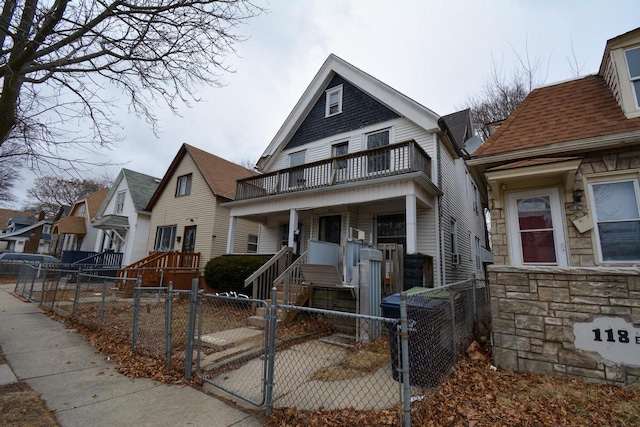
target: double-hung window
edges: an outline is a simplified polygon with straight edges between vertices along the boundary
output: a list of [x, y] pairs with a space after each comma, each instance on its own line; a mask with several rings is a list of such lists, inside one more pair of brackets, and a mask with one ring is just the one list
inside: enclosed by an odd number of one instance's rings
[[627, 50], [625, 53], [629, 75], [635, 96], [636, 108], [640, 108], [640, 46], [632, 49]]
[[256, 235], [251, 235], [251, 233], [248, 237], [247, 249], [247, 253], [257, 253], [258, 249], [258, 236]]
[[116, 214], [121, 214], [123, 211], [126, 191], [121, 191], [117, 193], [116, 198], [114, 210], [115, 215]]
[[192, 178], [192, 173], [187, 175], [179, 176], [177, 180], [176, 192], [175, 195], [176, 197], [188, 195], [190, 194]]
[[[343, 142], [332, 145], [332, 157], [339, 157], [348, 154], [348, 142]], [[341, 159], [336, 161], [336, 169], [343, 169], [347, 168], [347, 159]]]
[[325, 117], [329, 117], [338, 114], [342, 113], [342, 85], [328, 89], [325, 94], [326, 94]]
[[289, 187], [301, 187], [305, 185], [304, 168], [305, 161], [306, 155], [306, 149], [298, 152], [292, 153], [289, 156], [289, 164], [290, 168], [289, 177]]
[[594, 223], [596, 230], [596, 239], [600, 250], [599, 257], [602, 262], [636, 262], [640, 260], [640, 192], [638, 179], [630, 179], [611, 182], [597, 182], [589, 185], [590, 197], [592, 201], [594, 214]]
[[390, 130], [386, 128], [386, 130], [370, 133], [366, 135], [367, 149], [369, 150], [378, 149], [368, 156], [368, 173], [389, 171], [390, 167], [390, 151], [384, 147], [388, 146], [390, 142]]

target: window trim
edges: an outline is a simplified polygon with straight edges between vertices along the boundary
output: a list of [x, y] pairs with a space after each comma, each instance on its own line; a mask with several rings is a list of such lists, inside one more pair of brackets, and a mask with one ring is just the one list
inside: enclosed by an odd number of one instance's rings
[[[181, 197], [190, 195], [192, 184], [192, 179], [193, 173], [182, 175], [177, 177], [176, 186], [175, 197]], [[183, 179], [185, 180], [184, 193], [181, 190], [181, 180]]]
[[627, 55], [628, 52], [636, 50], [640, 53], [640, 46], [633, 46], [635, 47], [628, 48], [624, 50], [624, 58], [627, 72], [627, 76], [629, 80], [635, 104], [635, 109], [640, 109], [640, 93], [636, 92], [635, 82], [640, 82], [640, 73], [636, 76], [631, 76], [631, 71], [628, 60]]
[[[331, 117], [342, 113], [343, 109], [343, 86], [341, 83], [340, 85], [330, 88], [325, 91], [325, 118]], [[332, 95], [338, 93], [338, 100], [337, 104], [333, 103], [330, 103], [330, 99]], [[337, 105], [338, 111], [331, 113], [330, 111], [332, 106]]]
[[[548, 187], [539, 189], [508, 192], [506, 196], [507, 206], [506, 220], [508, 225], [507, 230], [507, 236], [509, 248], [511, 265], [516, 266], [543, 266], [547, 265], [563, 267], [568, 266], [569, 262], [567, 247], [566, 227], [564, 208], [561, 197], [561, 191], [556, 187]], [[553, 225], [554, 248], [556, 257], [556, 263], [525, 263], [523, 257], [522, 244], [520, 238], [520, 232], [518, 224], [518, 210], [516, 204], [517, 198], [527, 198], [543, 196], [549, 196]]]
[[116, 193], [114, 208], [114, 214], [119, 214], [123, 213], [126, 194], [126, 190], [121, 190]]
[[[247, 239], [247, 253], [258, 253], [259, 237], [259, 235], [252, 234], [248, 234]], [[252, 246], [253, 248], [255, 245], [255, 249], [252, 250]], [[255, 242], [253, 241], [251, 240], [255, 240]], [[254, 238], [256, 239], [251, 239]]]
[[595, 198], [593, 192], [593, 185], [611, 184], [625, 182], [632, 182], [634, 188], [639, 211], [640, 215], [640, 176], [636, 173], [617, 173], [619, 174], [600, 175], [587, 178], [587, 186], [588, 190], [586, 193], [588, 206], [592, 213], [593, 233], [592, 233], [594, 244], [594, 255], [598, 264], [611, 265], [623, 265], [637, 263], [639, 260], [624, 260], [620, 261], [612, 260], [604, 260], [600, 239], [597, 214], [595, 203]]

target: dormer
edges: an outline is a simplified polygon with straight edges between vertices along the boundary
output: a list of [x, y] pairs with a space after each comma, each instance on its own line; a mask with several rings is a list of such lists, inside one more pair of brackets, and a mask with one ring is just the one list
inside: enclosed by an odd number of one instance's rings
[[631, 118], [640, 117], [640, 28], [633, 30], [607, 41], [605, 50], [599, 72], [599, 75], [605, 79], [618, 103], [627, 118]]

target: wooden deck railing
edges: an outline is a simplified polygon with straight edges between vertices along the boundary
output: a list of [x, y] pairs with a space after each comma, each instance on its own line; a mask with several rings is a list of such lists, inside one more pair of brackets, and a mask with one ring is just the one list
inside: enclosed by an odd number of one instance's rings
[[427, 177], [431, 178], [431, 160], [428, 154], [414, 141], [408, 141], [315, 162], [237, 181], [236, 200], [242, 200], [263, 197], [276, 194], [288, 193], [352, 182], [356, 182], [413, 172], [423, 172]]
[[119, 287], [131, 287], [135, 284], [135, 280], [138, 276], [142, 276], [142, 286], [168, 286], [169, 281], [173, 282], [173, 288], [177, 290], [187, 290], [191, 288], [191, 282], [193, 278], [199, 278], [200, 274], [200, 253], [182, 252], [156, 252], [118, 271]]

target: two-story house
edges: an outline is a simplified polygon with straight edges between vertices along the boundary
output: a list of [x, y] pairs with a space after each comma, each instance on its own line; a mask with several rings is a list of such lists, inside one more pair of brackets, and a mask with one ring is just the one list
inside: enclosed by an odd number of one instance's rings
[[50, 252], [59, 258], [63, 251], [77, 251], [90, 252], [94, 251], [99, 233], [98, 229], [92, 226], [91, 221], [110, 190], [105, 188], [97, 191], [88, 195], [74, 204], [68, 216], [63, 217], [53, 223], [50, 248]]
[[[234, 202], [229, 203], [231, 216], [229, 235], [233, 234], [239, 220], [248, 219], [262, 224], [257, 244], [259, 253], [275, 253], [286, 245], [300, 255], [308, 249], [310, 242], [326, 242], [341, 247], [340, 272], [344, 281], [352, 279], [347, 244], [354, 241], [373, 245], [389, 253], [398, 249], [414, 271], [417, 260], [418, 279], [410, 285], [438, 286], [482, 274], [481, 254], [486, 247], [483, 190], [464, 162], [464, 143], [470, 135], [469, 111], [443, 117], [334, 55], [330, 55], [312, 81], [256, 164], [261, 175], [239, 180]], [[409, 283], [399, 283], [392, 291], [409, 287]], [[226, 252], [234, 252], [229, 245]]]
[[106, 250], [123, 253], [122, 264], [127, 265], [146, 256], [149, 232], [151, 212], [145, 209], [151, 197], [160, 183], [160, 179], [152, 176], [122, 168], [92, 222], [92, 226], [100, 230], [96, 242], [95, 252], [102, 252]]
[[[634, 355], [634, 365], [640, 366], [638, 338], [640, 265], [640, 32], [639, 28], [607, 41], [599, 73], [535, 89], [474, 154], [467, 164], [483, 174], [488, 184], [494, 263], [490, 276], [491, 286], [495, 362], [500, 366], [578, 376], [599, 380], [626, 381], [628, 375], [638, 377], [638, 368], [629, 369], [625, 354]], [[602, 331], [610, 331], [605, 339]]]
[[229, 245], [234, 253], [246, 253], [255, 252], [258, 235], [258, 224], [252, 221], [243, 220], [238, 223], [235, 234], [228, 240], [229, 208], [221, 205], [234, 199], [236, 180], [252, 176], [254, 172], [244, 167], [187, 144], [183, 144], [179, 150], [149, 201], [145, 209], [151, 213], [147, 246], [147, 252], [191, 252], [200, 253], [200, 268], [204, 266], [209, 259], [224, 254]]
[[6, 221], [6, 225], [0, 234], [0, 250], [5, 250], [11, 252], [38, 253], [47, 253], [49, 248], [51, 227], [53, 221], [45, 217], [44, 213], [36, 214], [25, 212], [2, 210], [5, 215], [10, 215]]

